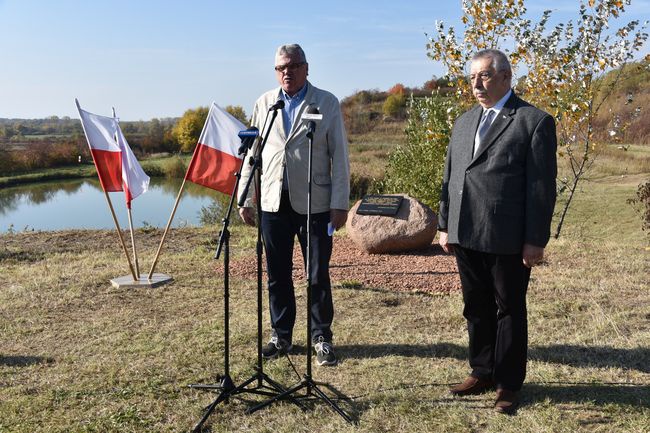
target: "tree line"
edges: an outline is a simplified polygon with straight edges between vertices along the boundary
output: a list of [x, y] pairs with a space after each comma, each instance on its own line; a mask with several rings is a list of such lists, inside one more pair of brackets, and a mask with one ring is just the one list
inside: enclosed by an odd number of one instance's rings
[[[90, 163], [92, 160], [80, 121], [69, 117], [50, 116], [44, 119], [0, 119], [0, 176], [14, 175], [37, 170], [71, 165], [79, 162]], [[121, 121], [120, 125], [131, 147], [138, 158], [144, 158], [157, 155], [184, 152], [191, 152], [202, 129], [208, 110], [207, 106], [188, 110], [179, 118], [155, 118], [148, 121]], [[249, 123], [245, 112], [241, 106], [229, 106], [225, 109], [244, 123]]]

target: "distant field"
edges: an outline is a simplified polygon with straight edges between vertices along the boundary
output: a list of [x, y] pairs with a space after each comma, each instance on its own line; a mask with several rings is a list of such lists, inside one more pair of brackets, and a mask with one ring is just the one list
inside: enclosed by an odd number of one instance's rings
[[54, 140], [58, 140], [71, 138], [75, 135], [73, 134], [37, 134], [33, 135], [26, 135], [22, 136], [26, 142], [30, 141], [31, 140], [47, 140], [49, 139]]
[[348, 138], [350, 145], [350, 158], [351, 172], [356, 175], [368, 178], [372, 180], [376, 179], [378, 180], [383, 178], [387, 166], [389, 154], [395, 147], [406, 143], [406, 137], [404, 132], [405, 122], [387, 122], [379, 125], [370, 132], [362, 134], [350, 134]]

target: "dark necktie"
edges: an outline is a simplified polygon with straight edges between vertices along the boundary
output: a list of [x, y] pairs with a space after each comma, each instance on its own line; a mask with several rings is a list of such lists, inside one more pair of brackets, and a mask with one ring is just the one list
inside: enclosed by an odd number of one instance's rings
[[493, 118], [495, 113], [495, 111], [489, 108], [484, 114], [482, 119], [479, 125], [478, 132], [478, 142], [474, 150], [474, 156], [478, 151], [478, 150], [483, 143], [483, 141], [492, 123]]

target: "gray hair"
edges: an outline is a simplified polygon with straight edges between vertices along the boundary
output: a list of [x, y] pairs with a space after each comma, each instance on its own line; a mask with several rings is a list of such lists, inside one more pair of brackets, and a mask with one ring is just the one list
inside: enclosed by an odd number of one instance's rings
[[296, 44], [285, 44], [287, 45], [282, 45], [277, 49], [275, 57], [277, 62], [277, 57], [283, 56], [294, 57], [294, 56], [298, 57], [299, 62], [307, 63], [306, 57], [304, 52], [300, 45]]
[[503, 71], [511, 71], [511, 66], [508, 57], [502, 51], [494, 49], [485, 49], [478, 52], [472, 57], [471, 61], [473, 62], [479, 59], [488, 58], [492, 60], [491, 64], [494, 69], [498, 72]]

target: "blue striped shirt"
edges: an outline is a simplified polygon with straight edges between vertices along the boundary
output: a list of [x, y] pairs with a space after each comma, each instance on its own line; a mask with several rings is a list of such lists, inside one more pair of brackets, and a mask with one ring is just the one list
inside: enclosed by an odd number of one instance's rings
[[293, 97], [288, 96], [284, 90], [281, 90], [281, 96], [285, 104], [282, 111], [283, 117], [283, 125], [286, 138], [290, 134], [293, 125], [296, 119], [298, 108], [304, 99], [307, 89], [307, 82]]

